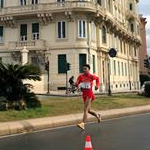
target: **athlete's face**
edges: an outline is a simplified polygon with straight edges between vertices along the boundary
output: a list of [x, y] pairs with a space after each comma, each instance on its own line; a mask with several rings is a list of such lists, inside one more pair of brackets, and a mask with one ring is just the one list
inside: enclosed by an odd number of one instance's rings
[[83, 68], [83, 72], [84, 74], [88, 74], [89, 72], [89, 68], [84, 66]]

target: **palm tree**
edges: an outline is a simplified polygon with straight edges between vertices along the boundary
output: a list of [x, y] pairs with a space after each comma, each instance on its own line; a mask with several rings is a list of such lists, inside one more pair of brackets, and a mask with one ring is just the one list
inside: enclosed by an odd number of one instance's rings
[[[33, 81], [39, 80], [40, 82], [41, 78], [40, 76], [41, 74], [40, 67], [29, 64], [22, 65], [20, 64], [6, 64], [0, 63], [0, 96], [3, 96], [8, 102], [11, 106], [14, 102], [19, 102], [23, 100], [25, 101], [29, 101], [25, 98], [27, 97], [30, 98], [27, 96], [26, 95], [30, 93], [31, 95], [30, 89], [31, 85], [29, 84], [24, 84], [23, 81], [24, 79], [35, 80]], [[32, 96], [33, 98], [33, 93]]]

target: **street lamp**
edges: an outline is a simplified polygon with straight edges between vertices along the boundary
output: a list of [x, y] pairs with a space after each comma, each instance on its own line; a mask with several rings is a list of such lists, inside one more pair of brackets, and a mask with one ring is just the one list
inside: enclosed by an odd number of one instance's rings
[[112, 94], [110, 82], [110, 61], [109, 57], [113, 58], [116, 57], [117, 53], [116, 49], [114, 48], [110, 48], [108, 54], [108, 96], [111, 96]]
[[50, 92], [50, 90], [49, 87], [50, 85], [49, 80], [50, 82], [49, 75], [49, 60], [47, 58], [47, 61], [45, 63], [45, 69], [47, 72], [47, 94], [51, 93]]
[[71, 64], [66, 61], [65, 67], [66, 71], [66, 94], [68, 94], [68, 71], [71, 70]]

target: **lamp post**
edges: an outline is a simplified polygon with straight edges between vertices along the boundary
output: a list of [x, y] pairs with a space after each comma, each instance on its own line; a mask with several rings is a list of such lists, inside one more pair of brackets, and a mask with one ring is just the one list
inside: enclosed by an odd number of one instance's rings
[[45, 69], [47, 73], [47, 94], [51, 93], [50, 92], [50, 88], [49, 90], [50, 83], [48, 82], [50, 82], [49, 75], [49, 60], [47, 58], [47, 61], [45, 63]]
[[66, 73], [66, 94], [68, 94], [68, 72], [71, 68], [71, 64], [66, 61], [66, 67], [65, 65]]
[[116, 49], [114, 48], [110, 48], [108, 54], [108, 96], [111, 96], [112, 94], [110, 80], [110, 69], [111, 65], [110, 67], [110, 61], [109, 57], [113, 58], [116, 57], [117, 53]]

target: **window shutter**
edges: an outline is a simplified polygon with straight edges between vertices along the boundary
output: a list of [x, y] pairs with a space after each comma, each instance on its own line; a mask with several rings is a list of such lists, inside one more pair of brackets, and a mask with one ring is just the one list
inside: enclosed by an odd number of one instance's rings
[[0, 35], [2, 38], [3, 34], [3, 26], [0, 26]]
[[0, 0], [0, 7], [3, 8], [4, 4], [4, 0]]
[[65, 30], [66, 32], [65, 22], [62, 22], [62, 32], [63, 36], [62, 34], [63, 37], [61, 38], [65, 38], [66, 36]]
[[86, 63], [86, 54], [79, 54], [79, 72], [82, 73], [83, 71], [83, 65], [87, 64]]
[[58, 22], [58, 38], [61, 38], [61, 22]]
[[62, 54], [64, 55], [58, 55], [58, 73], [66, 73], [66, 54]]
[[39, 23], [33, 23], [32, 26], [32, 33], [39, 33]]
[[20, 31], [20, 35], [22, 36], [27, 35], [27, 24], [21, 24]]

